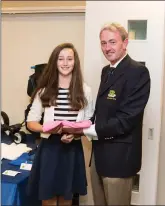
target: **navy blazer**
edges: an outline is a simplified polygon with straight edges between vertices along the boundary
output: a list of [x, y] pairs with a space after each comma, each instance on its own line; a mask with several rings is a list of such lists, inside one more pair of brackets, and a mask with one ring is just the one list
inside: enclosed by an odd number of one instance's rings
[[150, 91], [150, 77], [148, 69], [142, 64], [133, 60], [127, 55], [118, 65], [115, 69], [108, 82], [107, 83], [107, 78], [110, 66], [105, 66], [102, 71], [101, 80], [96, 102], [95, 115], [95, 127], [98, 137], [98, 141], [92, 141], [95, 158], [96, 169], [99, 175], [107, 177], [115, 177], [117, 178], [134, 176], [141, 168], [142, 146], [142, 125], [144, 110], [148, 100]]

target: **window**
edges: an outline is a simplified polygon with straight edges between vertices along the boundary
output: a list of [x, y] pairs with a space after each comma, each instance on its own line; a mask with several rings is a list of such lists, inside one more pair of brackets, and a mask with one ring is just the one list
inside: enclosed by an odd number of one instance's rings
[[146, 40], [147, 36], [147, 20], [128, 20], [128, 29], [129, 39], [136, 40]]

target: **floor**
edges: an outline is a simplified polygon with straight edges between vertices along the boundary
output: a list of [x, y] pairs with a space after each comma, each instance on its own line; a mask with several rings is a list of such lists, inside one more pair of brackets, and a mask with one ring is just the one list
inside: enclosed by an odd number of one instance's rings
[[86, 170], [87, 175], [88, 187], [88, 194], [85, 196], [80, 196], [80, 205], [94, 205], [93, 200], [91, 185], [90, 174], [89, 162], [91, 153], [91, 142], [88, 141], [86, 137], [83, 137], [82, 140], [84, 151], [85, 158]]

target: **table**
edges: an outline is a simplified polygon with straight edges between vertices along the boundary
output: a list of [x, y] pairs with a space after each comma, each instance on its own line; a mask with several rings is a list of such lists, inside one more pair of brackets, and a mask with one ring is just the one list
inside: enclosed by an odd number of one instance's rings
[[[38, 201], [34, 203], [34, 202], [27, 197], [26, 192], [26, 188], [30, 171], [22, 170], [18, 169], [21, 167], [13, 165], [12, 165], [8, 163], [12, 160], [3, 159], [1, 165], [1, 174], [6, 170], [9, 170], [20, 171], [22, 172], [14, 177], [3, 175], [1, 175], [1, 204], [2, 206], [6, 206], [8, 205], [13, 206], [17, 205], [18, 206], [36, 206], [40, 205], [40, 202]], [[27, 135], [27, 146], [32, 148], [33, 149], [36, 147], [34, 135]], [[12, 143], [10, 137], [6, 135], [2, 135], [1, 138], [1, 142], [8, 144]]]
[[[19, 174], [14, 177], [9, 176], [1, 175], [1, 205], [4, 206], [41, 206], [42, 202], [38, 200], [34, 199], [30, 199], [26, 194], [26, 187], [28, 182], [28, 178], [30, 173], [30, 171], [24, 171], [19, 169], [19, 166], [15, 166], [8, 163], [12, 160], [3, 159], [2, 161], [1, 168], [1, 174], [6, 170], [22, 171], [21, 172], [21, 174]], [[36, 144], [35, 142], [36, 136], [32, 135], [27, 135], [27, 146], [32, 148], [32, 149], [36, 148]], [[1, 141], [2, 143], [11, 144], [12, 142], [9, 136], [5, 135], [1, 135]], [[79, 195], [75, 193], [73, 197], [73, 201], [72, 205], [78, 206], [79, 204]]]

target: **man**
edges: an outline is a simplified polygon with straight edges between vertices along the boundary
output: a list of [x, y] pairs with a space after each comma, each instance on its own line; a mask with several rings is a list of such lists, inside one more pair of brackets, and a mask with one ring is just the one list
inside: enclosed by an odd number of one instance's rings
[[[94, 202], [95, 205], [130, 205], [132, 185], [132, 177], [138, 173], [141, 167], [142, 145], [142, 125], [144, 110], [148, 100], [150, 91], [150, 78], [148, 70], [145, 66], [138, 62], [131, 59], [126, 50], [128, 43], [128, 34], [122, 26], [118, 24], [112, 23], [103, 27], [100, 32], [100, 39], [102, 52], [110, 64], [103, 68], [101, 76], [101, 81], [97, 97], [94, 116], [92, 117], [93, 125], [88, 129], [84, 129], [83, 131], [85, 135], [93, 139], [92, 143], [93, 149], [91, 163], [91, 178]], [[77, 131], [69, 131], [73, 133]]]

